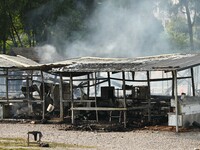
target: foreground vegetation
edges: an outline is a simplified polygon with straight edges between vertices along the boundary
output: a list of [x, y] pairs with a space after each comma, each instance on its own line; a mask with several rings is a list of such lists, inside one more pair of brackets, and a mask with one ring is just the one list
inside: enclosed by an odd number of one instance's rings
[[[39, 144], [35, 143], [31, 143], [28, 147], [27, 142], [27, 140], [20, 138], [0, 138], [0, 149], [3, 150], [24, 150], [28, 149], [33, 150], [37, 150], [44, 149], [44, 147], [39, 147]], [[77, 148], [81, 150], [82, 149], [87, 149], [96, 148], [91, 146], [75, 145], [71, 144], [57, 143], [53, 142], [49, 142], [48, 141], [49, 147], [48, 149], [62, 149], [62, 148], [64, 149]], [[43, 142], [46, 143], [47, 143], [47, 142]]]

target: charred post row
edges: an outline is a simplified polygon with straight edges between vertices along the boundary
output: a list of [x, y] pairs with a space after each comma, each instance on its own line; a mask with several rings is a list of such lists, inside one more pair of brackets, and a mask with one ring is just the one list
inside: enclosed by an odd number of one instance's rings
[[[74, 100], [73, 114], [74, 122], [84, 121], [92, 119], [94, 120], [96, 115], [91, 113], [97, 111], [100, 122], [102, 117], [104, 121], [106, 120], [113, 121], [115, 117], [117, 121], [121, 121], [124, 125], [137, 122], [138, 125], [143, 123], [150, 124], [167, 123], [177, 128], [177, 119], [180, 115], [184, 118], [183, 112], [178, 112], [177, 108], [179, 107], [180, 103], [173, 105], [173, 98], [179, 99], [176, 87], [175, 80], [184, 80], [191, 79], [192, 83], [193, 97], [195, 93], [194, 78], [193, 70], [191, 68], [191, 75], [184, 76], [180, 76], [172, 74], [168, 77], [152, 78], [152, 72], [161, 71], [169, 74], [175, 70], [178, 71], [186, 70], [193, 67], [198, 66], [198, 56], [195, 58], [191, 58], [192, 55], [173, 56], [168, 55], [168, 56], [151, 57], [135, 59], [136, 63], [135, 64], [129, 59], [124, 59], [117, 63], [118, 59], [88, 58], [83, 58], [73, 61], [73, 66], [66, 66], [62, 73], [70, 73], [78, 75], [78, 74], [82, 75], [89, 72], [91, 73], [91, 78], [87, 80], [83, 79], [82, 82], [88, 82], [81, 87], [87, 87], [87, 91], [91, 93], [93, 87], [99, 87], [99, 89], [95, 95], [89, 94], [86, 96], [87, 100], [80, 99]], [[153, 95], [151, 87], [152, 83], [161, 81], [170, 83], [171, 90], [170, 94], [164, 95]], [[135, 79], [135, 72], [143, 72], [146, 71], [146, 79]], [[107, 78], [100, 76], [97, 77], [97, 82], [91, 82], [95, 79], [93, 74], [98, 72], [101, 73], [105, 72], [107, 74]], [[125, 77], [124, 72], [130, 72], [132, 75], [132, 79]], [[118, 78], [112, 74], [122, 73], [121, 77]], [[112, 84], [116, 81], [123, 84], [118, 86]], [[144, 98], [140, 97], [141, 93], [148, 95]], [[73, 82], [82, 81], [79, 79], [73, 78]], [[109, 94], [104, 91], [110, 91], [115, 94]], [[182, 119], [182, 127], [184, 123], [187, 119]], [[147, 83], [142, 85], [140, 84], [134, 84], [137, 83]], [[116, 116], [112, 113], [117, 111]], [[89, 103], [90, 105], [82, 104], [84, 103]], [[131, 94], [127, 94], [128, 90]], [[187, 99], [183, 100], [187, 102]], [[175, 120], [173, 117], [175, 114]], [[123, 112], [123, 116], [121, 112]]]
[[[42, 122], [63, 121], [75, 124], [91, 120], [97, 122], [113, 122], [122, 124], [124, 127], [131, 126], [135, 126], [139, 127], [143, 125], [164, 123], [172, 126], [176, 126], [177, 132], [179, 126], [191, 125], [193, 121], [200, 122], [200, 120], [195, 120], [195, 118], [199, 118], [200, 110], [195, 108], [199, 104], [198, 91], [195, 84], [196, 68], [200, 63], [200, 54], [179, 54], [172, 55], [138, 58], [130, 59], [126, 58], [122, 59], [114, 58], [84, 58], [68, 60], [64, 62], [47, 65], [36, 64], [21, 57], [18, 59], [0, 55], [0, 60], [5, 58], [6, 64], [1, 64], [0, 77], [2, 80], [2, 87], [0, 103], [1, 118], [17, 118], [42, 119]], [[161, 94], [163, 89], [162, 84], [156, 85], [160, 81], [169, 83], [166, 95], [153, 94], [156, 86]], [[184, 80], [189, 80], [186, 82], [191, 82], [191, 86], [188, 93], [178, 85]], [[186, 75], [180, 75], [182, 71], [187, 71]], [[158, 72], [162, 72], [162, 76], [157, 77]], [[195, 109], [195, 112], [190, 110], [190, 108]]]
[[[43, 99], [41, 95], [40, 89], [39, 89], [42, 84], [42, 78], [40, 73], [39, 75], [39, 71], [34, 71], [36, 75], [33, 75], [33, 71], [31, 70], [10, 69], [6, 69], [6, 70], [2, 69], [0, 72], [1, 72], [1, 79], [0, 104], [2, 109], [1, 118], [7, 119], [5, 118], [19, 119], [39, 117], [40, 119], [42, 116], [43, 111], [42, 107], [44, 103], [42, 99]], [[40, 78], [38, 81], [33, 78]], [[4, 89], [5, 86], [5, 91]], [[36, 115], [37, 112], [37, 116]]]
[[[75, 124], [75, 122], [86, 121], [90, 120], [103, 121], [112, 121], [117, 122], [115, 121], [122, 120], [119, 122], [125, 126], [126, 128], [126, 124], [132, 122], [137, 122], [141, 126], [141, 119], [143, 123], [150, 123], [151, 119], [151, 108], [152, 110], [152, 116], [156, 117], [156, 115], [161, 114], [159, 117], [166, 117], [167, 112], [158, 112], [159, 108], [156, 108], [162, 106], [157, 104], [152, 105], [155, 107], [151, 107], [150, 92], [149, 74], [147, 73], [148, 79], [145, 86], [135, 86], [126, 84], [125, 72], [122, 72], [122, 78], [118, 78], [122, 83], [119, 89], [112, 85], [112, 81], [108, 82], [108, 86], [103, 85], [103, 86], [97, 88], [97, 85], [100, 86], [98, 83], [101, 79], [96, 76], [97, 73], [92, 73], [91, 76], [94, 77], [94, 83], [91, 85], [92, 80], [87, 77], [83, 78], [85, 83], [87, 83], [86, 90], [84, 91], [94, 91], [94, 95], [88, 95], [84, 93], [85, 97], [81, 96], [76, 99], [71, 100], [71, 109], [70, 107], [71, 112], [72, 124]], [[170, 102], [168, 98], [164, 104], [166, 105]], [[63, 103], [70, 103], [70, 101], [64, 100]], [[89, 81], [85, 81], [85, 78], [89, 79]], [[92, 113], [96, 111], [96, 116]], [[73, 82], [72, 77], [70, 83]], [[107, 72], [107, 74], [113, 74], [108, 72]], [[156, 103], [160, 102], [156, 100]], [[154, 110], [156, 114], [153, 114]], [[81, 82], [83, 81], [78, 81]], [[70, 93], [73, 94], [75, 93]], [[123, 112], [123, 117], [122, 115]]]

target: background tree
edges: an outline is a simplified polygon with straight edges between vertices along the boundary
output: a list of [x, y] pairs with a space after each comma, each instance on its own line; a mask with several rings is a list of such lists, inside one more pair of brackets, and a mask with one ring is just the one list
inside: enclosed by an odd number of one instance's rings
[[[196, 0], [182, 0], [174, 1], [170, 0], [166, 1], [165, 0], [161, 0], [161, 4], [162, 4], [161, 8], [165, 8], [163, 7], [164, 5], [169, 14], [170, 18], [170, 20], [174, 22], [175, 20], [180, 21], [181, 19], [183, 24], [187, 24], [187, 33], [189, 37], [189, 40], [190, 50], [193, 51], [198, 48], [198, 40], [194, 35], [196, 35], [196, 33], [193, 33], [198, 31], [193, 29], [197, 26], [197, 22], [196, 21], [199, 16], [200, 10], [200, 1]], [[181, 35], [185, 34], [185, 30], [183, 33], [179, 32]], [[183, 22], [185, 19], [185, 23]], [[182, 25], [180, 24], [179, 24], [180, 26]], [[186, 46], [185, 48], [187, 48]], [[174, 3], [175, 2], [177, 3]]]
[[93, 0], [76, 1], [72, 0], [57, 1], [51, 0], [36, 0], [32, 1], [26, 0], [20, 0], [16, 1], [10, 0], [2, 0], [0, 3], [0, 17], [2, 18], [0, 22], [0, 44], [2, 51], [2, 53], [6, 53], [6, 49], [10, 49], [10, 47], [31, 47], [46, 42], [46, 43], [51, 42], [56, 38], [58, 42], [60, 37], [57, 35], [62, 35], [62, 38], [71, 38], [71, 35], [83, 29], [84, 27], [82, 23], [84, 18], [87, 17], [93, 8]]
[[[71, 42], [75, 40], [88, 38], [87, 34], [91, 31], [86, 23], [97, 8], [108, 1], [102, 0], [36, 0], [32, 1], [28, 0], [0, 0], [0, 44], [1, 52], [4, 53], [12, 47], [31, 47], [44, 44], [51, 44], [58, 47], [62, 50], [66, 44], [65, 41]], [[142, 45], [139, 47], [144, 50], [155, 49], [161, 49], [161, 47], [157, 47], [150, 43], [157, 43], [163, 30], [161, 23], [151, 13], [155, 7], [155, 2], [159, 3], [159, 7], [160, 11], [168, 12], [168, 23], [164, 27], [165, 31], [168, 36], [171, 48], [180, 50], [187, 49], [194, 50], [200, 48], [200, 0], [180, 0], [175, 3], [171, 0], [158, 0], [153, 3], [148, 0], [129, 0], [125, 1], [121, 0], [113, 0], [112, 2], [116, 4], [119, 8], [121, 7], [127, 9], [131, 8], [133, 11], [133, 16], [137, 16], [136, 20], [149, 24], [149, 27], [140, 32], [142, 34], [138, 35], [138, 45]], [[152, 21], [154, 25], [152, 27]]]

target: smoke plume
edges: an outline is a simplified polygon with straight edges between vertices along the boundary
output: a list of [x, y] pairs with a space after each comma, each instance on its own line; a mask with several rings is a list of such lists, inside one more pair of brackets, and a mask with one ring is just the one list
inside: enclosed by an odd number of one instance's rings
[[[87, 28], [86, 32], [83, 37], [80, 33], [75, 33], [73, 38], [69, 40], [62, 39], [64, 33], [60, 30], [63, 25], [61, 22], [68, 18], [63, 16], [58, 19], [58, 23], [52, 27], [49, 28], [52, 32], [61, 33], [55, 37], [51, 37], [51, 43], [56, 46], [60, 53], [67, 58], [87, 56], [110, 57], [131, 57], [151, 55], [158, 54], [166, 53], [170, 53], [167, 40], [166, 36], [161, 20], [155, 17], [156, 5], [155, 1], [144, 0], [140, 1], [130, 0], [111, 0], [107, 1], [103, 1], [95, 5], [97, 5], [93, 13], [90, 17], [85, 20], [84, 24]], [[51, 56], [54, 57], [53, 53]]]
[[65, 49], [65, 55], [68, 57], [91, 56], [110, 57], [131, 57], [148, 55], [164, 53], [167, 47], [168, 48], [166, 40], [164, 36], [164, 31], [163, 27], [161, 23], [154, 15], [154, 8], [155, 4], [150, 1], [146, 1], [142, 3], [138, 1], [126, 1], [127, 3], [123, 1], [116, 1], [112, 0], [110, 1], [106, 1], [100, 4], [99, 4], [91, 18], [86, 21], [86, 26], [89, 28], [88, 33], [83, 39], [74, 40], [73, 42], [66, 42]]
[[45, 63], [56, 62], [57, 60], [61, 60], [64, 58], [62, 57], [61, 57], [54, 46], [50, 45], [43, 45], [45, 46], [37, 47], [35, 48], [39, 58], [40, 58], [40, 63]]

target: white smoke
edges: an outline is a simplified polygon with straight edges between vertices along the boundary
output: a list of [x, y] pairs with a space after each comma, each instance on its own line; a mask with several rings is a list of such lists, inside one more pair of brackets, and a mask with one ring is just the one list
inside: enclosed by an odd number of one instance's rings
[[140, 5], [133, 1], [126, 1], [130, 4], [124, 7], [124, 1], [117, 1], [111, 0], [102, 2], [96, 9], [94, 13], [91, 18], [86, 21], [86, 25], [89, 29], [87, 35], [82, 39], [75, 40], [72, 42], [66, 42], [65, 49], [65, 55], [68, 57], [93, 56], [108, 57], [133, 57], [137, 56], [146, 55], [159, 54], [165, 52], [168, 47], [168, 43], [166, 41], [163, 26], [162, 28], [161, 22], [154, 17], [153, 10], [154, 5], [152, 1], [146, 1]]
[[[170, 53], [167, 38], [161, 21], [156, 18], [154, 14], [157, 5], [156, 1], [146, 0], [139, 1], [133, 0], [111, 0], [107, 1], [102, 1], [101, 3], [97, 3], [94, 11], [86, 21], [85, 19], [84, 26], [86, 27], [86, 31], [84, 31], [84, 35], [77, 32], [73, 32], [72, 36], [68, 42], [65, 38], [63, 38], [66, 33], [63, 33], [63, 26], [67, 27], [70, 16], [61, 16], [56, 20], [58, 21], [56, 25], [49, 27], [50, 32], [56, 34], [49, 34], [51, 37], [48, 38], [52, 45], [55, 45], [60, 54], [66, 58], [78, 57], [87, 56], [110, 57], [133, 57], [166, 53]], [[62, 57], [57, 57], [56, 50], [54, 46], [46, 45], [41, 47], [41, 51], [39, 55], [42, 59], [41, 58], [42, 62], [47, 62], [59, 60]]]
[[46, 45], [48, 44], [45, 45], [40, 47], [37, 47], [35, 48], [38, 54], [38, 56], [40, 59], [40, 63], [45, 63], [54, 62], [58, 60], [61, 60], [62, 58], [57, 52], [56, 48], [54, 46], [50, 45]]

